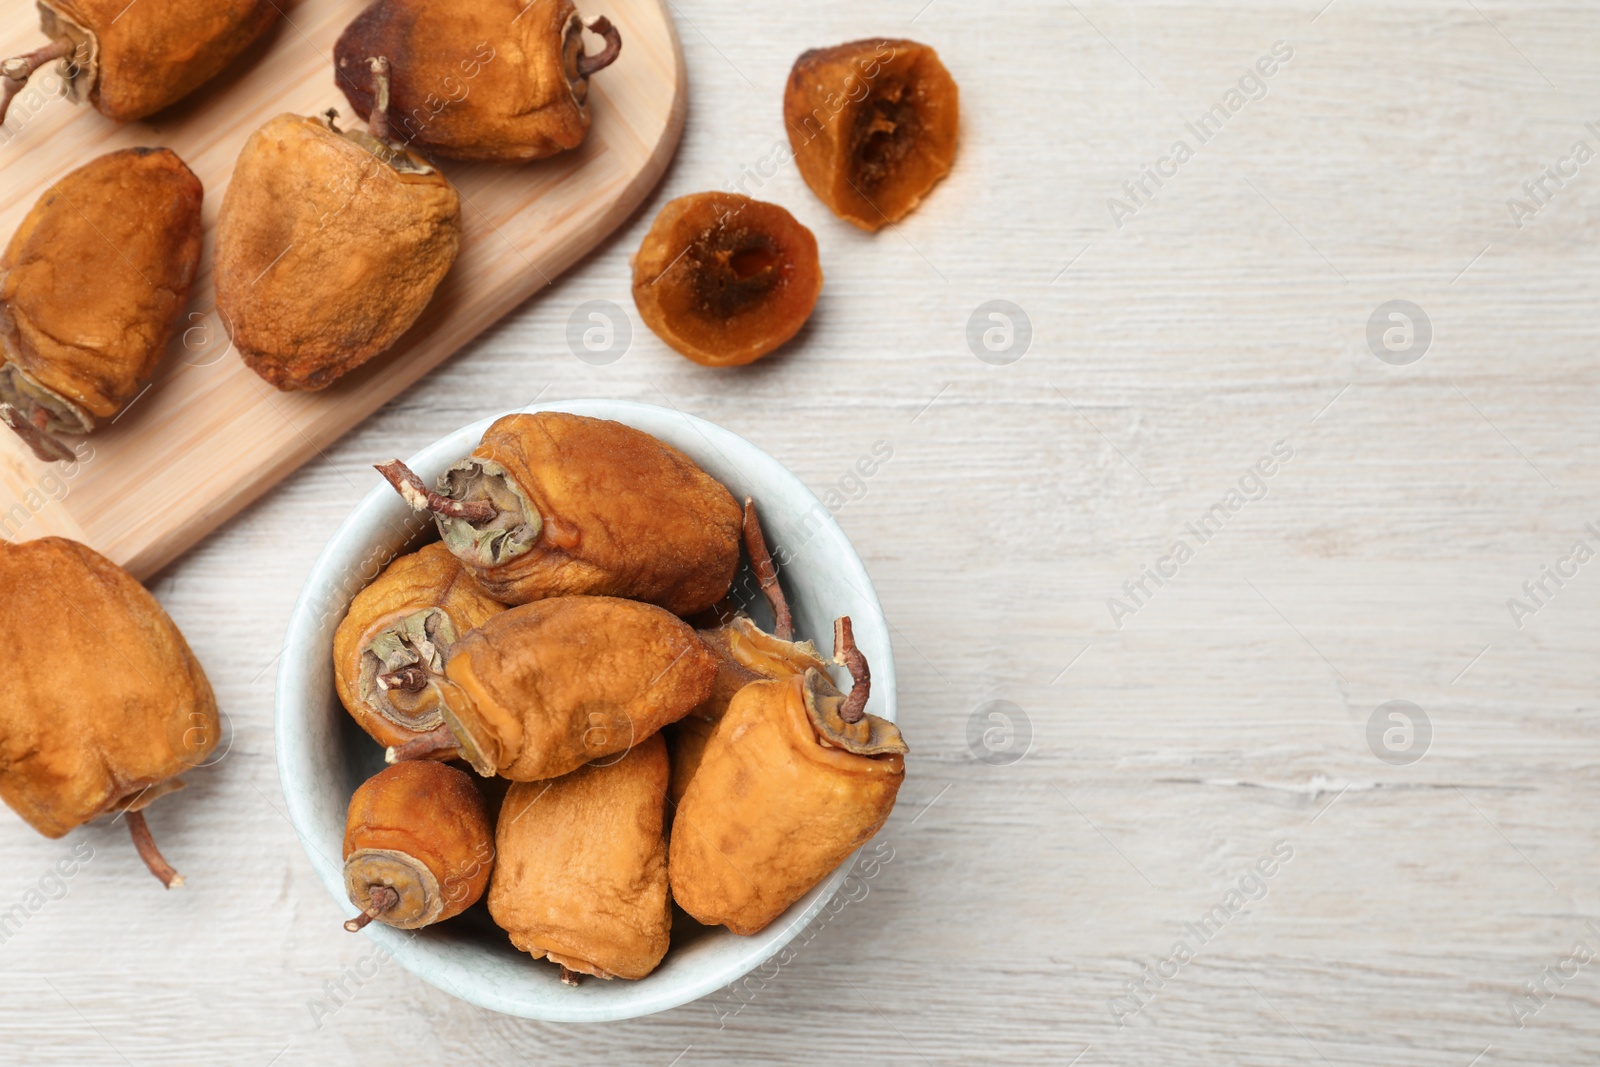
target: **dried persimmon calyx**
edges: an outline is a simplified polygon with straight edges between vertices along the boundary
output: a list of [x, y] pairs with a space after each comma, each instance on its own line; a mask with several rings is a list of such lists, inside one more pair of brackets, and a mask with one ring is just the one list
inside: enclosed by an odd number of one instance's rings
[[458, 639], [454, 625], [442, 608], [428, 607], [404, 616], [378, 632], [363, 649], [359, 689], [361, 697], [371, 704], [388, 701], [389, 715], [411, 729], [425, 731], [440, 725], [443, 721], [436, 709], [411, 711], [394, 706], [395, 695], [415, 692], [425, 688], [429, 677], [443, 674], [444, 657], [440, 649], [447, 649]]
[[868, 39], [802, 53], [792, 68], [784, 100], [784, 116], [798, 168], [810, 188], [837, 216], [872, 232], [907, 215], [951, 168], [955, 153], [959, 110], [957, 85], [932, 48], [910, 40]]
[[[404, 746], [444, 724], [439, 708], [444, 668], [451, 649], [459, 637], [505, 609], [483, 593], [469, 573], [444, 545], [434, 541], [416, 552], [398, 557], [356, 597], [336, 630], [333, 645], [335, 683], [341, 702], [367, 733], [384, 746]], [[440, 752], [437, 758], [450, 758], [450, 752]]]
[[538, 539], [543, 527], [543, 520], [536, 506], [504, 466], [492, 460], [470, 457], [449, 468], [440, 481], [441, 493], [457, 501], [486, 501], [495, 509], [492, 517], [475, 521], [471, 518], [441, 515], [437, 524], [443, 541], [459, 559], [470, 560], [477, 567], [490, 568], [509, 562], [529, 550]]
[[[94, 427], [94, 420], [84, 409], [59, 393], [45, 386], [15, 363], [10, 361], [0, 364], [0, 403], [10, 404], [25, 415], [31, 423], [49, 432], [76, 435], [88, 434]], [[8, 344], [6, 356], [10, 357], [10, 348]]]
[[894, 723], [869, 713], [852, 722], [843, 719], [841, 712], [848, 699], [825, 673], [812, 669], [807, 671], [803, 690], [804, 705], [809, 719], [820, 743], [858, 755], [871, 757], [892, 754], [905, 755], [909, 750], [899, 729]]
[[65, 97], [74, 104], [81, 104], [88, 100], [99, 79], [99, 63], [100, 45], [98, 35], [76, 21], [47, 0], [38, 0], [41, 31], [51, 39], [50, 53], [59, 53], [57, 71], [63, 83]]
[[347, 857], [345, 867], [346, 890], [351, 902], [364, 913], [388, 925], [410, 929], [432, 924], [438, 920], [444, 909], [444, 898], [438, 880], [425, 864], [406, 853], [390, 849], [369, 849], [358, 849]]

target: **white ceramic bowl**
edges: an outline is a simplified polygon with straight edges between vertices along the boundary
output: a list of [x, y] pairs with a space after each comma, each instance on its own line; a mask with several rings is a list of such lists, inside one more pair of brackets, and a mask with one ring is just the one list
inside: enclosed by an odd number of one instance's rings
[[[345, 937], [336, 918], [355, 916], [343, 887], [341, 850], [348, 799], [360, 783], [383, 766], [382, 750], [355, 725], [336, 698], [332, 677], [331, 639], [353, 596], [394, 556], [436, 538], [431, 522], [422, 521], [374, 472], [372, 489], [335, 533], [308, 578], [287, 629], [277, 683], [275, 720], [277, 759], [290, 817], [314, 869], [339, 906], [327, 915], [328, 937]], [[781, 950], [831, 899], [848, 873], [854, 856], [762, 932], [750, 938], [698, 925], [676, 910], [671, 948], [659, 969], [641, 981], [585, 979], [577, 989], [561, 985], [556, 967], [518, 952], [479, 906], [439, 927], [412, 932], [371, 924], [366, 932], [422, 980], [474, 1004], [505, 1014], [550, 1021], [605, 1021], [641, 1016], [687, 1003], [737, 980]], [[652, 434], [688, 455], [739, 498], [754, 496], [801, 635], [813, 639], [825, 653], [830, 649], [833, 618], [851, 615], [857, 642], [873, 669], [870, 712], [894, 720], [896, 686], [890, 639], [878, 599], [862, 563], [829, 512], [793, 474], [750, 442], [716, 425], [676, 411], [632, 402], [584, 400], [529, 407], [525, 411], [555, 410], [615, 420]], [[411, 457], [409, 465], [430, 484], [451, 464], [470, 453], [492, 421], [490, 417], [458, 430]], [[759, 621], [770, 620], [763, 605], [750, 606]]]

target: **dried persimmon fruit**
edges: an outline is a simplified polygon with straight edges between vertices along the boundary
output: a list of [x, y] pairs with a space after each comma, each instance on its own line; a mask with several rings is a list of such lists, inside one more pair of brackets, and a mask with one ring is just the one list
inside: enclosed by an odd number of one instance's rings
[[668, 773], [666, 751], [660, 737], [651, 737], [615, 760], [599, 760], [551, 782], [513, 783], [503, 803], [496, 835], [497, 861], [487, 896], [490, 914], [518, 949], [561, 966], [561, 980], [576, 985], [573, 972], [604, 978], [641, 979], [653, 971], [667, 952], [671, 922], [664, 812]]
[[201, 183], [177, 155], [165, 148], [134, 148], [100, 156], [56, 181], [27, 214], [0, 259], [0, 419], [17, 432], [43, 461], [72, 460], [75, 453], [57, 436], [86, 434], [114, 418], [142, 392], [160, 360], [186, 301], [201, 255]]
[[49, 537], [21, 543], [0, 542], [0, 639], [8, 653], [6, 694], [0, 705], [0, 798], [38, 832], [54, 839], [99, 816], [121, 812], [145, 865], [170, 889], [184, 882], [158, 852], [142, 812], [155, 799], [184, 787], [177, 775], [203, 763], [219, 742], [220, 724], [212, 688], [180, 632], [150, 593], [122, 569], [88, 547], [68, 539]]
[[171, 105], [214, 77], [278, 18], [280, 11], [274, 0], [218, 0], [206, 3], [178, 0], [39, 0], [41, 29], [51, 42], [35, 51], [0, 62], [0, 122], [10, 102], [37, 69], [57, 59], [69, 100], [91, 102], [101, 113], [118, 122], [137, 120]]
[[[581, 145], [589, 127], [589, 78], [615, 61], [621, 50], [621, 36], [604, 15], [584, 22], [568, 0], [374, 0], [346, 28], [335, 46], [336, 80], [354, 109], [365, 119], [374, 104], [375, 90], [366, 59], [386, 55], [394, 65], [390, 110], [393, 135], [407, 146], [457, 159], [494, 162], [521, 162], [543, 158]], [[582, 35], [585, 28], [603, 40], [601, 51], [586, 55]]]
[[784, 119], [797, 166], [809, 187], [837, 216], [872, 232], [907, 215], [950, 169], [956, 150], [959, 105], [957, 85], [932, 48], [909, 40], [873, 38], [803, 53], [793, 65], [784, 98]]
[[439, 688], [443, 728], [389, 752], [390, 761], [428, 756], [434, 749], [458, 749], [480, 774], [524, 782], [559, 777], [593, 760], [627, 750], [688, 713], [709, 695], [716, 671], [715, 660], [688, 624], [654, 605], [608, 597], [576, 596], [551, 598], [504, 610], [455, 642], [445, 666], [445, 678]]
[[675, 199], [662, 208], [633, 260], [632, 294], [642, 319], [665, 343], [694, 362], [711, 367], [749, 364], [779, 347], [796, 334], [810, 316], [824, 283], [814, 235], [782, 207], [733, 193], [706, 192]]
[[682, 719], [664, 728], [671, 761], [670, 798], [675, 809], [696, 770], [712, 733], [738, 692], [753, 681], [803, 675], [807, 669], [827, 670], [812, 641], [795, 641], [793, 618], [764, 538], [753, 499], [746, 496], [743, 522], [744, 540], [756, 580], [774, 614], [774, 632], [768, 633], [741, 611], [697, 633], [716, 659], [717, 670], [711, 695]]
[[741, 689], [713, 733], [676, 812], [670, 838], [669, 873], [674, 900], [696, 920], [744, 935], [758, 933], [876, 833], [889, 816], [904, 775], [905, 744], [894, 724], [863, 711], [871, 682], [865, 659], [854, 645], [848, 617], [836, 622], [836, 657], [847, 663], [855, 682], [848, 697], [841, 693], [822, 670], [808, 669], [804, 675], [753, 682]]
[[[390, 143], [383, 110], [378, 110], [367, 132], [337, 129], [334, 118], [280, 114], [254, 132], [241, 150], [222, 206], [217, 227], [215, 277], [217, 307], [245, 364], [282, 391], [319, 390], [391, 347], [419, 317], [457, 256], [460, 239], [460, 200], [455, 188], [425, 160]], [[387, 77], [384, 63], [375, 61], [380, 83]]]
[[480, 900], [489, 881], [495, 858], [493, 830], [486, 803], [469, 775], [444, 763], [404, 762], [384, 769], [357, 788], [349, 804], [343, 848], [345, 881], [348, 898], [363, 913], [344, 926], [355, 933], [374, 920], [400, 929], [415, 929], [452, 918]]
[[335, 684], [341, 702], [367, 733], [382, 746], [400, 746], [443, 725], [438, 696], [445, 663], [456, 640], [505, 608], [482, 592], [471, 575], [442, 543], [432, 542], [416, 552], [396, 558], [373, 582], [356, 595], [334, 635]]
[[473, 453], [447, 471], [434, 491], [397, 459], [377, 468], [413, 508], [433, 513], [446, 546], [470, 569], [487, 594], [505, 604], [520, 604], [551, 596], [590, 594], [624, 597], [653, 603], [681, 616], [709, 608], [728, 590], [739, 561], [740, 508], [726, 489], [682, 453], [650, 435], [617, 422], [557, 412], [507, 415], [492, 424]]

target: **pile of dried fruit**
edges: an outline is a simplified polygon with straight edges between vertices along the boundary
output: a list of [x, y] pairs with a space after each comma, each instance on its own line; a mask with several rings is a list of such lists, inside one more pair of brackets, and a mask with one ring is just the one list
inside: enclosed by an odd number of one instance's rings
[[[750, 499], [741, 510], [728, 491], [678, 450], [620, 423], [559, 413], [505, 416], [431, 488], [397, 460], [378, 468], [412, 507], [433, 514], [441, 540], [395, 560], [355, 598], [333, 641], [339, 700], [394, 764], [359, 787], [350, 803], [344, 848], [347, 891], [361, 915], [346, 925], [356, 931], [372, 920], [409, 930], [450, 919], [486, 896], [489, 913], [519, 949], [561, 966], [561, 977], [643, 978], [668, 952], [672, 900], [700, 922], [753, 935], [799, 899], [885, 823], [903, 777], [906, 746], [894, 724], [865, 712], [871, 677], [845, 617], [836, 622], [835, 654], [853, 678], [848, 694], [837, 689], [815, 647], [794, 639], [792, 620]], [[771, 635], [727, 605], [742, 541], [777, 622]], [[457, 761], [500, 783], [497, 817]]]
[[[616, 422], [542, 413], [504, 417], [431, 489], [397, 460], [379, 468], [411, 506], [434, 515], [441, 540], [396, 560], [354, 599], [333, 643], [338, 698], [395, 764], [359, 787], [350, 803], [344, 849], [353, 931], [373, 920], [409, 930], [451, 919], [481, 900], [518, 948], [561, 966], [561, 976], [645, 977], [667, 953], [673, 900], [695, 919], [748, 935], [761, 930], [883, 826], [904, 776], [905, 745], [895, 725], [865, 712], [871, 678], [846, 616], [836, 621], [833, 653], [853, 681], [841, 692], [813, 644], [798, 639], [754, 511], [671, 446]], [[426, 309], [460, 250], [460, 196], [432, 158], [521, 164], [579, 147], [589, 130], [589, 79], [619, 58], [622, 37], [605, 16], [583, 21], [570, 0], [375, 0], [347, 26], [334, 51], [336, 81], [368, 129], [340, 130], [336, 116], [277, 115], [244, 142], [219, 214], [215, 253], [216, 306], [247, 366], [281, 390], [320, 390], [393, 346]], [[81, 544], [51, 537], [0, 549], [0, 636], [12, 651], [13, 690], [0, 710], [0, 799], [52, 838], [107, 812], [125, 815], [141, 857], [169, 888], [183, 881], [157, 851], [141, 811], [217, 745], [217, 709], [204, 673], [157, 602], [123, 570]], [[74, 458], [62, 436], [87, 434], [118, 416], [149, 384], [184, 306], [201, 256], [201, 185], [180, 158], [162, 147], [109, 153], [60, 178], [27, 215], [0, 259], [0, 418], [45, 461]], [[806, 183], [837, 216], [871, 232], [904, 218], [951, 168], [957, 133], [957, 86], [930, 47], [906, 40], [870, 39], [805, 53], [793, 65], [782, 108], [795, 161]], [[673, 349], [706, 366], [748, 365], [794, 338], [812, 314], [823, 285], [816, 237], [784, 208], [730, 192], [676, 198], [661, 210], [633, 262], [632, 292], [643, 320]], [[57, 62], [68, 95], [121, 123], [148, 116], [182, 99], [231, 65], [280, 15], [273, 0], [38, 0], [47, 45], [0, 63], [0, 117], [36, 69]], [[742, 543], [776, 620], [771, 634], [728, 606]], [[453, 760], [502, 785], [489, 801]], [[113, 252], [132, 270], [105, 272]]]

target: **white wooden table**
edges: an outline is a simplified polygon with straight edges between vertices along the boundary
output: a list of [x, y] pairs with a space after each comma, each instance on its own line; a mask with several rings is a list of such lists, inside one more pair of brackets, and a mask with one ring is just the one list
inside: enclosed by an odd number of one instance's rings
[[[160, 576], [153, 587], [193, 643], [234, 726], [231, 752], [151, 821], [189, 888], [161, 893], [114, 826], [49, 843], [0, 813], [0, 910], [23, 898], [80, 841], [95, 855], [0, 951], [0, 1061], [9, 1064], [525, 1063], [710, 1064], [926, 1063], [1536, 1065], [1595, 1063], [1600, 1046], [1600, 871], [1594, 822], [1600, 803], [1600, 562], [1568, 562], [1576, 540], [1600, 552], [1600, 406], [1596, 354], [1600, 162], [1571, 159], [1574, 141], [1600, 152], [1600, 8], [1478, 1], [1394, 5], [1362, 0], [1246, 5], [903, 2], [733, 5], [673, 0], [693, 83], [688, 130], [677, 161], [650, 206], [599, 252]], [[894, 856], [776, 977], [655, 1017], [600, 1027], [540, 1025], [489, 1015], [422, 984], [348, 934], [285, 821], [272, 748], [273, 661], [295, 594], [326, 537], [377, 477], [368, 466], [516, 402], [587, 395], [675, 405], [744, 433], [825, 493], [871, 569], [896, 636], [901, 719], [914, 751], [900, 806], [881, 836]], [[631, 347], [609, 366], [575, 359], [565, 337], [575, 307], [600, 298], [632, 311], [627, 259], [666, 198], [736, 182], [781, 144], [780, 89], [798, 51], [871, 34], [907, 35], [935, 45], [962, 86], [963, 138], [956, 171], [903, 226], [869, 237], [830, 217], [787, 164], [745, 190], [786, 205], [819, 236], [828, 283], [812, 324], [786, 353], [740, 373], [691, 367], [633, 320]], [[969, 348], [969, 318], [991, 299], [1023, 308], [1032, 340], [1017, 354]], [[1421, 307], [1432, 338], [1383, 318], [1369, 340], [1369, 318], [1394, 299]], [[1281, 40], [1293, 55], [1244, 89], [1233, 112], [1227, 94]], [[1122, 188], [1148, 165], [1169, 175], [1135, 202]], [[1227, 118], [1204, 144], [1188, 127], [1215, 104]], [[1392, 700], [1412, 701], [1428, 725], [1378, 714]], [[893, 451], [869, 479], [851, 473], [875, 449]], [[1012, 703], [1012, 729], [986, 716], [992, 700]], [[1575, 574], [1527, 595], [1549, 566]]]

